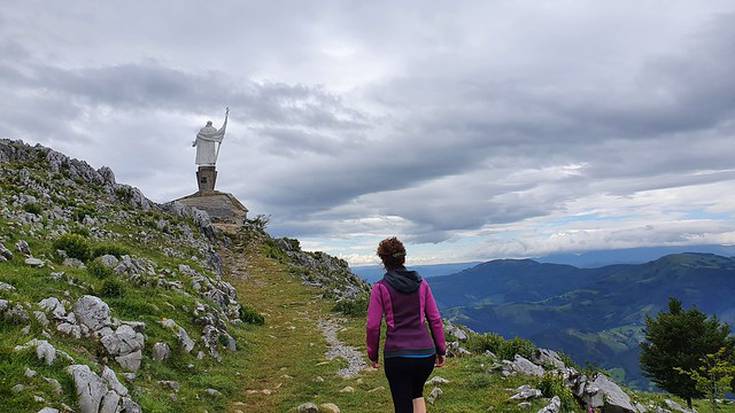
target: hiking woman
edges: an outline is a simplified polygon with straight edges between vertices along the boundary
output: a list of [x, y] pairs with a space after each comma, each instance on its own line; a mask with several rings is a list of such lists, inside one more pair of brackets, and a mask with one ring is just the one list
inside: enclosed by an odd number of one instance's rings
[[[373, 285], [369, 305], [366, 331], [368, 356], [374, 368], [378, 368], [381, 321], [385, 317], [387, 329], [384, 351], [384, 368], [390, 387], [396, 413], [426, 413], [426, 407], [423, 395], [423, 389], [426, 381], [435, 367], [442, 367], [445, 361], [446, 347], [441, 317], [428, 284], [414, 271], [407, 270], [404, 265], [406, 254], [405, 248], [401, 241], [394, 237], [381, 241], [377, 251], [386, 270], [384, 278]], [[428, 319], [431, 336], [425, 323]]]

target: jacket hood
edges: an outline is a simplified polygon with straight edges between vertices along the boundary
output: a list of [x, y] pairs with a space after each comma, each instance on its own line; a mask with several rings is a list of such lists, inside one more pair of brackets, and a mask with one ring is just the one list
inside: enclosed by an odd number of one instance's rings
[[404, 268], [400, 269], [394, 269], [386, 272], [383, 279], [395, 289], [403, 293], [411, 293], [417, 290], [422, 280], [421, 276], [415, 271], [410, 271]]

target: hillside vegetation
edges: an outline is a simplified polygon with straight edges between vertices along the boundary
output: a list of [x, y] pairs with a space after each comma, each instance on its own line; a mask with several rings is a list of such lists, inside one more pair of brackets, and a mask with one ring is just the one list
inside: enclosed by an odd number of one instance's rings
[[610, 370], [622, 381], [639, 388], [649, 388], [648, 380], [641, 374], [639, 363], [640, 345], [646, 316], [653, 316], [666, 307], [670, 297], [677, 297], [688, 306], [694, 306], [729, 323], [735, 322], [735, 301], [731, 300], [735, 287], [735, 259], [711, 254], [683, 253], [671, 255], [640, 265], [613, 265], [597, 268], [579, 268], [568, 265], [541, 263], [530, 260], [498, 260], [485, 263], [456, 274], [432, 279], [432, 285], [442, 309], [454, 319], [480, 331], [493, 331], [510, 337], [519, 336], [527, 338], [540, 345], [563, 350], [581, 364], [590, 362]]
[[[175, 203], [160, 205], [151, 202], [137, 189], [116, 183], [112, 170], [97, 169], [42, 146], [31, 147], [18, 141], [0, 140], [0, 333], [0, 411], [15, 412], [288, 412], [303, 411], [372, 413], [393, 411], [385, 375], [366, 366], [364, 355], [364, 310], [369, 286], [352, 274], [345, 262], [323, 253], [302, 251], [297, 240], [270, 238], [261, 219], [250, 220], [242, 226], [212, 225], [205, 213]], [[452, 356], [443, 369], [437, 369], [425, 392], [431, 399], [430, 412], [508, 411], [579, 412], [584, 402], [631, 411], [672, 411], [664, 396], [626, 392], [601, 374], [582, 371], [566, 358], [551, 351], [541, 351], [529, 342], [476, 334], [460, 326], [447, 325]]]

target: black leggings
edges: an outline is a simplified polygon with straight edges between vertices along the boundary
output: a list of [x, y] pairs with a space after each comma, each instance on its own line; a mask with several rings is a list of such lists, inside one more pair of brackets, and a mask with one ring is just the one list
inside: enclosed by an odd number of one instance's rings
[[398, 357], [385, 358], [384, 362], [384, 369], [389, 383], [394, 405], [395, 413], [413, 413], [413, 399], [422, 397], [424, 385], [434, 368], [436, 356], [416, 358]]

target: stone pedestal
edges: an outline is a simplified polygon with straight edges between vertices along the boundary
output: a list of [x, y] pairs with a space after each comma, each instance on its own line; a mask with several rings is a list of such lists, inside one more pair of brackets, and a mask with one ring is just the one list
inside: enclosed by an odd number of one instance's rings
[[201, 193], [214, 191], [217, 176], [217, 172], [214, 166], [199, 166], [196, 174], [197, 178], [198, 186], [200, 194]]
[[209, 215], [213, 222], [220, 222], [238, 224], [242, 224], [247, 217], [248, 210], [234, 195], [217, 191], [201, 191], [191, 195], [175, 200], [191, 207], [206, 211]]

